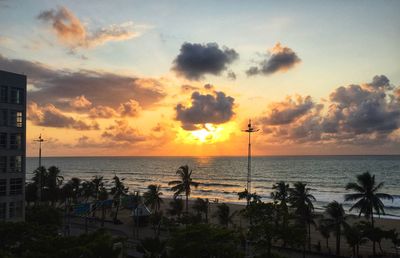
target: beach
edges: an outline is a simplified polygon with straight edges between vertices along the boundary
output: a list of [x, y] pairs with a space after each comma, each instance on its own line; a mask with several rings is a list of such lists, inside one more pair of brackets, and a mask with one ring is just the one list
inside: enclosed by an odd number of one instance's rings
[[[154, 237], [154, 229], [149, 225], [136, 229], [131, 215], [131, 211], [127, 209], [122, 209], [119, 213], [118, 218], [124, 223], [120, 225], [115, 225], [111, 223], [106, 223], [105, 227], [115, 234], [116, 233], [134, 239], [135, 241], [149, 237]], [[233, 219], [233, 225], [229, 225], [229, 228], [241, 228], [245, 233], [249, 224], [247, 220], [238, 213], [245, 208], [245, 205], [230, 203], [226, 203], [230, 208], [230, 212], [237, 212]], [[400, 220], [385, 218], [377, 218], [375, 226], [385, 230], [394, 229], [398, 232], [400, 231]], [[329, 253], [329, 251], [326, 247], [326, 241], [316, 229], [314, 226], [311, 226], [312, 251], [316, 251], [315, 246], [320, 242], [322, 252]], [[220, 203], [210, 202], [209, 211], [209, 223], [214, 224], [218, 224], [217, 218], [212, 215], [217, 211], [217, 207]], [[341, 254], [345, 256], [352, 256], [352, 250], [348, 245], [344, 236], [341, 237]], [[387, 252], [395, 253], [392, 242], [384, 239], [381, 244], [383, 250]], [[372, 246], [372, 242], [368, 242], [360, 246], [360, 254], [371, 254]], [[168, 198], [163, 198], [163, 202], [161, 206], [161, 210], [165, 216], [167, 214], [168, 204], [172, 200]], [[335, 251], [336, 242], [335, 237], [332, 233], [328, 242], [332, 255]], [[356, 222], [365, 220], [363, 217], [359, 218], [353, 215], [349, 215], [347, 221], [350, 225]], [[281, 243], [275, 243], [274, 252], [283, 252], [290, 257], [291, 252], [284, 251], [279, 249]], [[167, 239], [169, 236], [168, 231], [162, 229], [159, 237]], [[195, 199], [189, 199], [189, 212], [194, 212], [191, 208]], [[314, 257], [324, 257], [318, 255]], [[79, 223], [83, 223], [82, 219]]]

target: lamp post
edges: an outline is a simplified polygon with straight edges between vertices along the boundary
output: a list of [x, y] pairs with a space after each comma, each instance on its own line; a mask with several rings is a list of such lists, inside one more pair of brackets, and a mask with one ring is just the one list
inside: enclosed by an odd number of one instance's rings
[[[251, 120], [249, 120], [248, 127], [246, 130], [241, 130], [244, 132], [248, 133], [248, 164], [247, 168], [248, 172], [247, 177], [247, 188], [248, 194], [251, 194], [251, 134], [256, 132], [260, 130], [258, 129], [253, 128], [251, 124]], [[249, 203], [249, 198], [248, 201]]]
[[45, 141], [40, 134], [37, 140], [36, 138], [34, 141], [39, 142], [39, 165], [38, 169], [39, 173], [38, 178], [38, 199], [39, 203], [41, 202], [42, 188], [42, 179], [41, 166], [42, 168], [41, 161], [41, 148], [42, 142], [44, 142]]

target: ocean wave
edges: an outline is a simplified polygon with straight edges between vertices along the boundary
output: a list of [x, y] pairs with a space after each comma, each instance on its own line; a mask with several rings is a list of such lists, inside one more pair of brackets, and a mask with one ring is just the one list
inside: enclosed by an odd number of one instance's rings
[[200, 185], [203, 186], [216, 186], [231, 187], [240, 187], [240, 186], [235, 184], [221, 183], [208, 183], [200, 182]]

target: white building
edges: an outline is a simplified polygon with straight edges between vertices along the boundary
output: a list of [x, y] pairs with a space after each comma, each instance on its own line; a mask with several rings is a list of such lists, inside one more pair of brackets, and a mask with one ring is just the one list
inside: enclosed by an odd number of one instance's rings
[[24, 196], [25, 192], [25, 168], [26, 146], [26, 93], [27, 79], [25, 75], [16, 74], [0, 70], [0, 221], [13, 221], [24, 220], [25, 214], [25, 210], [24, 206], [25, 200]]

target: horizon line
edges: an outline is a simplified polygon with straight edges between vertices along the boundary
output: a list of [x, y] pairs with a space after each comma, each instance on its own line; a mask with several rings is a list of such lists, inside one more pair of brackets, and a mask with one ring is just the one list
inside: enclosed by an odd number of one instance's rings
[[[184, 158], [191, 157], [189, 158], [198, 157], [196, 158], [203, 157], [247, 157], [247, 155], [98, 155], [78, 156], [74, 156], [62, 155], [58, 156], [42, 156], [42, 158], [91, 158], [112, 157], [119, 158], [142, 157], [144, 158], [149, 157]], [[289, 155], [252, 155], [252, 157], [324, 157], [343, 156], [341, 157], [350, 156], [400, 156], [400, 154], [291, 154]], [[38, 158], [38, 156], [26, 156], [26, 158]]]

